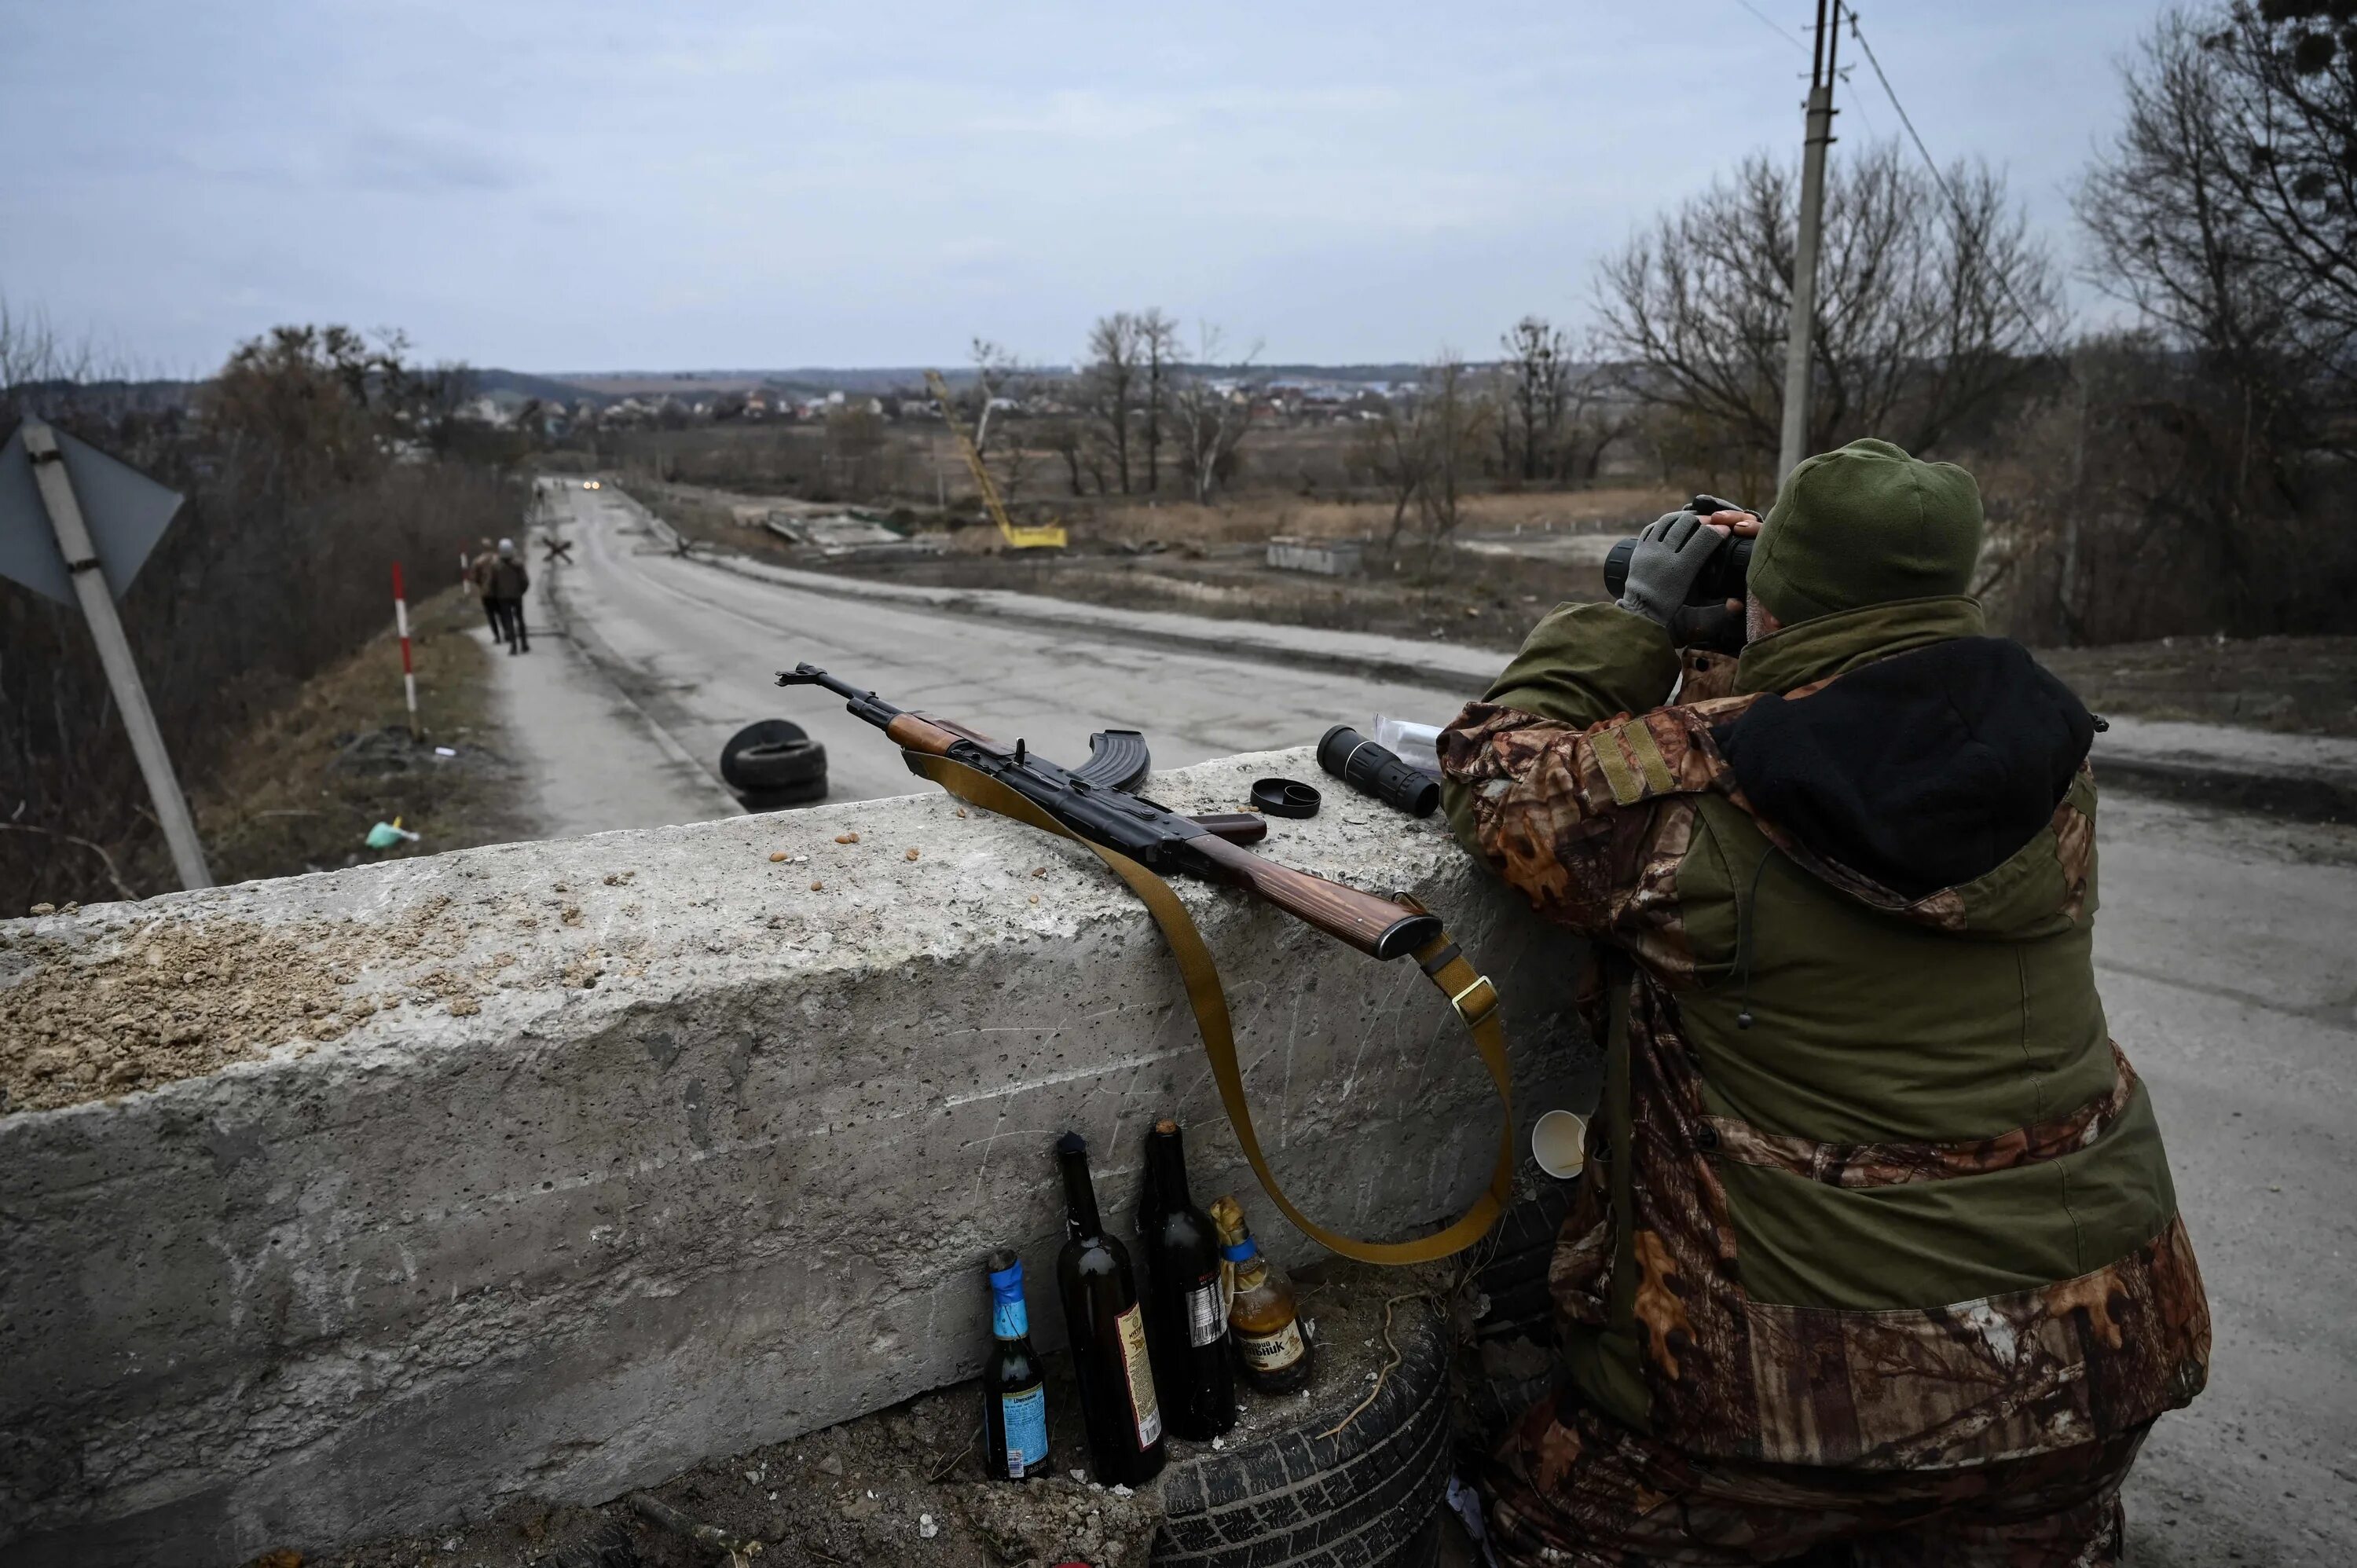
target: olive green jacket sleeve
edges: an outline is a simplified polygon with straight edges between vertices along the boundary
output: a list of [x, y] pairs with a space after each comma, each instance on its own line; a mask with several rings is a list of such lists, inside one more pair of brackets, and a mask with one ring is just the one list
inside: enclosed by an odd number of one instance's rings
[[[1491, 707], [1512, 709], [1580, 730], [1620, 715], [1644, 713], [1667, 702], [1680, 672], [1680, 659], [1664, 628], [1609, 603], [1560, 605], [1539, 622], [1512, 661], [1488, 689], [1481, 701]], [[1442, 790], [1448, 818], [1460, 843], [1480, 857], [1489, 858], [1476, 831], [1469, 785], [1445, 766]]]

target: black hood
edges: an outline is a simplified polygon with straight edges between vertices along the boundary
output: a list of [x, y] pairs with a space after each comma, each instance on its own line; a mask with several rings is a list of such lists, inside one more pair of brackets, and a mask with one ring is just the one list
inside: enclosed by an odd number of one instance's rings
[[2093, 742], [2093, 720], [2071, 690], [2009, 639], [1974, 637], [1946, 641], [1864, 665], [1803, 699], [1765, 694], [1713, 736], [1752, 807], [1810, 850], [1911, 899], [1979, 877], [2009, 858], [2048, 824]]

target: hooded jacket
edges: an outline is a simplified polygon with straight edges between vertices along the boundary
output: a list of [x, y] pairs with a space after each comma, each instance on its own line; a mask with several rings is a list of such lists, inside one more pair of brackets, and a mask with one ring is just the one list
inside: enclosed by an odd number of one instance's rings
[[1701, 1455], [1869, 1468], [1954, 1466], [2022, 1456], [2104, 1439], [2189, 1401], [2207, 1378], [2209, 1316], [2148, 1095], [2107, 1034], [2091, 966], [2096, 882], [2090, 715], [2016, 643], [1986, 636], [1974, 600], [1938, 598], [1879, 605], [1800, 623], [1726, 658], [1689, 655], [1677, 704], [1653, 706], [1680, 680], [1680, 659], [1659, 627], [1609, 605], [1566, 606], [1544, 620], [1502, 677], [1443, 734], [1444, 796], [1458, 835], [1548, 917], [1597, 941], [1590, 1022], [1607, 1052], [1603, 1099], [1552, 1274], [1572, 1380], [1605, 1412]]

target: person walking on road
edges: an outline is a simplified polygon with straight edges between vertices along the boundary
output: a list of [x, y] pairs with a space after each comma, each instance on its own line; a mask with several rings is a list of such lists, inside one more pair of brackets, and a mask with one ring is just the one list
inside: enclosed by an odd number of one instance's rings
[[[1484, 1473], [1491, 1540], [1505, 1563], [1577, 1568], [1841, 1561], [1861, 1567], [2082, 1568], [2120, 1561], [2123, 1482], [2156, 1418], [2193, 1400], [2209, 1373], [2211, 1319], [2148, 1090], [2109, 1036], [2093, 971], [2096, 789], [2086, 760], [2098, 721], [2017, 642], [1987, 635], [1972, 585], [1984, 530], [1978, 488], [1966, 471], [1866, 439], [1796, 466], [1765, 521], [1738, 510], [1670, 514], [1642, 532], [1619, 604], [1565, 605], [1544, 618], [1498, 681], [1442, 733], [1445, 804], [1457, 836], [1548, 918], [1594, 942], [1589, 1025], [1606, 1050], [1603, 1098], [1550, 1274], [1565, 1345], [1562, 1381], [1508, 1433]], [[1688, 595], [1729, 534], [1756, 535], [1745, 603], [1693, 611]], [[1739, 655], [1674, 645], [1673, 627], [1741, 644]]]
[[495, 640], [505, 640], [500, 617], [490, 586], [491, 573], [497, 558], [492, 540], [486, 535], [479, 540], [479, 549], [467, 566], [464, 579], [468, 591], [480, 601]]
[[531, 583], [527, 569], [511, 539], [500, 539], [488, 579], [492, 604], [496, 605], [495, 635], [504, 634], [510, 654], [529, 653], [529, 642], [523, 602]]

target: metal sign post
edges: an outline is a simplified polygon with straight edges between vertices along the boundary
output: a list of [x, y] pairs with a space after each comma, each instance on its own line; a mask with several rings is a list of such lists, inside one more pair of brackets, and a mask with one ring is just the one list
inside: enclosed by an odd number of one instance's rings
[[[192, 820], [145, 694], [114, 602], [178, 504], [179, 497], [76, 442], [71, 455], [102, 482], [105, 503], [113, 514], [114, 559], [102, 561], [69, 469], [69, 452], [45, 421], [27, 418], [11, 446], [20, 446], [39, 499], [36, 510], [46, 515], [66, 579], [85, 617], [184, 888], [213, 886]], [[17, 535], [7, 554], [18, 558], [28, 545], [18, 525], [24, 507], [9, 505], [17, 496], [0, 492], [0, 532]], [[38, 561], [29, 572], [8, 571], [52, 596], [63, 597]], [[11, 465], [0, 459], [0, 491], [7, 491]]]

